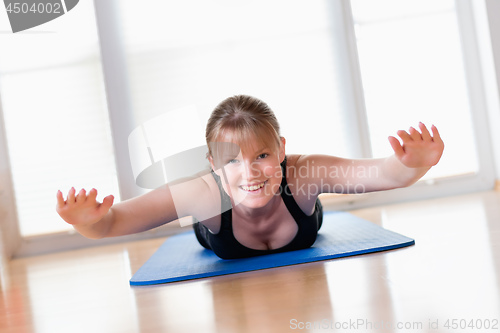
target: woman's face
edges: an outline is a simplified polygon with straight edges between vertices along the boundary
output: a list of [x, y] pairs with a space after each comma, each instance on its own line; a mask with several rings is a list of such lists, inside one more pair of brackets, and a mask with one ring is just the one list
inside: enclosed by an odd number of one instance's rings
[[[264, 207], [278, 192], [282, 177], [282, 172], [280, 164], [286, 155], [284, 149], [285, 141], [283, 138], [279, 148], [272, 147], [268, 144], [261, 143], [253, 137], [255, 144], [247, 144], [244, 150], [240, 149], [236, 144], [226, 144], [221, 155], [217, 158], [219, 163], [211, 164], [217, 174], [221, 177], [221, 181], [226, 192], [232, 199], [234, 204], [241, 204], [249, 208], [257, 208]], [[221, 166], [217, 169], [215, 165]]]

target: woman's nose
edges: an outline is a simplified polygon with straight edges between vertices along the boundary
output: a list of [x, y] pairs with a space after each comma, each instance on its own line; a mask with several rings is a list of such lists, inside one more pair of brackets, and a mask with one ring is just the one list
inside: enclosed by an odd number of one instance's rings
[[252, 179], [259, 178], [260, 172], [260, 171], [257, 164], [252, 161], [246, 161], [243, 163], [244, 167], [244, 171], [246, 178], [250, 180]]

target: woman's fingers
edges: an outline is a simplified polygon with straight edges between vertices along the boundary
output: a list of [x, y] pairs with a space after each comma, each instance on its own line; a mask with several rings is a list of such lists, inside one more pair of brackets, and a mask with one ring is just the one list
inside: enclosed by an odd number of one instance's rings
[[431, 128], [433, 135], [433, 141], [442, 144], [443, 142], [441, 138], [438, 130], [436, 126], [432, 125]]
[[399, 156], [397, 157], [404, 155], [404, 150], [400, 143], [398, 139], [392, 136], [389, 136], [388, 138], [392, 148], [394, 151], [396, 156]]
[[65, 203], [65, 201], [62, 193], [59, 189], [56, 195], [57, 201], [57, 208], [61, 208], [64, 207]]
[[75, 200], [76, 200], [77, 203], [80, 203], [85, 202], [86, 198], [86, 193], [85, 189], [81, 189], [77, 195]]
[[94, 188], [92, 188], [89, 192], [87, 198], [87, 200], [89, 200], [93, 202], [97, 201], [96, 200], [97, 194], [97, 190]]
[[424, 124], [420, 121], [419, 126], [420, 131], [412, 126], [408, 132], [401, 130], [397, 132], [402, 141], [402, 145], [395, 137], [388, 137], [395, 154], [404, 165], [411, 167], [431, 166], [437, 164], [442, 154], [444, 148], [444, 144], [437, 129], [433, 124], [431, 127], [432, 135]]
[[59, 189], [56, 196], [57, 198], [57, 206], [60, 208], [64, 207], [65, 204], [69, 204], [91, 202], [96, 203], [97, 193], [97, 189], [93, 188], [87, 193], [85, 189], [81, 189], [76, 195], [76, 191], [73, 186], [68, 193], [67, 199], [65, 200], [61, 191]]
[[412, 141], [423, 141], [428, 142], [437, 141], [441, 141], [439, 133], [433, 124], [431, 128], [432, 132], [432, 135], [424, 124], [420, 121], [419, 126], [420, 131], [411, 126], [408, 132], [401, 130], [396, 133], [400, 136], [404, 143]]
[[69, 190], [67, 200], [68, 205], [69, 204], [71, 204], [75, 202], [75, 193], [76, 191], [74, 187], [73, 187]]
[[100, 212], [103, 215], [108, 212], [108, 211], [111, 207], [112, 206], [114, 201], [114, 197], [113, 195], [109, 195], [104, 198], [102, 203], [99, 205], [98, 209]]
[[399, 130], [397, 133], [400, 138], [402, 139], [403, 143], [407, 143], [413, 141], [412, 137], [405, 131], [403, 130]]
[[414, 127], [410, 127], [409, 131], [411, 138], [415, 141], [420, 141], [422, 140], [422, 136], [421, 136], [420, 132], [417, 131]]
[[432, 141], [432, 138], [426, 126], [421, 122], [420, 121], [419, 126], [421, 132], [421, 136], [424, 141], [428, 142]]
[[72, 225], [81, 225], [97, 223], [109, 210], [112, 205], [113, 205], [114, 197], [110, 195], [104, 198], [102, 204], [96, 200], [97, 194], [97, 190], [93, 188], [87, 193], [85, 189], [81, 189], [76, 196], [74, 186], [69, 190], [67, 200], [65, 202], [62, 192], [58, 191], [56, 196], [57, 200], [56, 210], [63, 220]]

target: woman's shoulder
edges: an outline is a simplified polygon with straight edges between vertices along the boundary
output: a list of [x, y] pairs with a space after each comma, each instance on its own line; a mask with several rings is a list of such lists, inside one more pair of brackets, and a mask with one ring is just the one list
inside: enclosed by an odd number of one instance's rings
[[286, 156], [285, 163], [287, 168], [292, 168], [296, 167], [296, 166], [305, 155], [299, 154], [287, 154]]
[[300, 177], [301, 179], [315, 177], [319, 174], [314, 171], [320, 171], [326, 168], [338, 167], [342, 165], [351, 163], [350, 160], [334, 156], [322, 154], [292, 154], [290, 155], [286, 155], [286, 160], [287, 174]]
[[214, 177], [210, 171], [203, 171], [191, 177], [180, 179], [168, 184], [169, 189], [175, 206], [180, 216], [190, 215], [201, 221], [209, 219], [214, 216], [220, 214], [221, 201], [219, 188]]
[[316, 172], [314, 172], [316, 168], [324, 163], [324, 159], [322, 155], [298, 154], [291, 155], [287, 155], [286, 160], [286, 176], [288, 183], [295, 183], [297, 187], [303, 184], [307, 184], [311, 182], [316, 176]]
[[329, 164], [334, 163], [335, 157], [331, 156], [315, 154], [291, 154], [286, 156], [287, 177], [295, 178], [299, 178], [302, 180], [306, 180], [307, 178], [314, 177], [314, 173], [311, 172], [320, 166]]

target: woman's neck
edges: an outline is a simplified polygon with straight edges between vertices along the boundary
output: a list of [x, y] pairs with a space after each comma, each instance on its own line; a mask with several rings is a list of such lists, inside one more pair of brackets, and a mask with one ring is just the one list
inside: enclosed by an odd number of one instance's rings
[[260, 221], [264, 221], [268, 219], [276, 211], [282, 200], [280, 195], [276, 193], [271, 199], [265, 206], [257, 208], [248, 207], [242, 204], [237, 204], [233, 206], [233, 216], [241, 218], [247, 221], [250, 221], [258, 223]]

